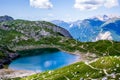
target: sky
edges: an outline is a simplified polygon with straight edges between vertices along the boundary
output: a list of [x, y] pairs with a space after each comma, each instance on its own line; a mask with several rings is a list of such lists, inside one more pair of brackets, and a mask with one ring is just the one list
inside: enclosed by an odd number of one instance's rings
[[0, 0], [0, 16], [7, 15], [11, 16], [16, 19], [34, 20], [48, 20], [46, 21], [56, 20], [73, 21], [80, 20], [88, 18], [95, 16], [102, 15], [115, 15], [120, 16], [120, 0]]

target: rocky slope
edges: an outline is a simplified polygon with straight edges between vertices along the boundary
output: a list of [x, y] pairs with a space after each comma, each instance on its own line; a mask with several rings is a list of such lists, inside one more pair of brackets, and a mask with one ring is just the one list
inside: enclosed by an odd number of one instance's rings
[[10, 62], [20, 56], [15, 52], [11, 50], [10, 51], [7, 47], [3, 46], [0, 46], [0, 68], [3, 68], [4, 67], [3, 64], [9, 64]]

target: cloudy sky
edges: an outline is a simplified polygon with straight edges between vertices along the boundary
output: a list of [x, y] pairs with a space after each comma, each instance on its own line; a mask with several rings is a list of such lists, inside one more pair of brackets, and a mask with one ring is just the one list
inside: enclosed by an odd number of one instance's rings
[[17, 18], [21, 19], [34, 20], [46, 20], [50, 21], [51, 20], [57, 20], [72, 21], [79, 20], [95, 16], [107, 14], [112, 15], [120, 15], [120, 0], [0, 0], [0, 16], [3, 15], [9, 15], [17, 19]]

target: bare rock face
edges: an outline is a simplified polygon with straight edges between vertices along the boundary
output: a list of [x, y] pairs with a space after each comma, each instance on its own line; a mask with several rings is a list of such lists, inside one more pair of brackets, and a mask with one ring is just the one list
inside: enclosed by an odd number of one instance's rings
[[5, 64], [10, 64], [11, 61], [19, 57], [19, 54], [16, 53], [10, 50], [6, 47], [2, 46], [0, 46], [0, 51], [1, 51], [3, 55], [6, 55], [2, 58], [0, 58], [0, 69], [4, 67], [2, 66]]
[[0, 22], [9, 21], [15, 20], [11, 17], [6, 15], [4, 16], [0, 16]]
[[65, 37], [72, 38], [71, 34], [65, 29], [61, 27], [57, 26], [58, 27], [55, 27], [54, 26], [53, 31], [58, 33], [60, 35]]
[[0, 64], [0, 69], [4, 67], [2, 66], [4, 65]]

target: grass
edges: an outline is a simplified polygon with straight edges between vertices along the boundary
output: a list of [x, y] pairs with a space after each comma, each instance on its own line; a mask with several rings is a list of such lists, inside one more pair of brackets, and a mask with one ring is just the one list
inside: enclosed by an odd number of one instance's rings
[[2, 59], [6, 57], [6, 56], [1, 50], [0, 52], [0, 59]]
[[114, 56], [116, 57], [109, 56], [111, 57], [103, 57], [98, 60], [97, 61], [90, 64], [91, 65], [96, 68], [101, 69], [106, 69], [107, 70], [109, 74], [113, 72], [114, 70], [114, 73], [120, 73], [120, 57]]
[[11, 41], [17, 37], [19, 37], [23, 35], [23, 34], [20, 33], [16, 31], [10, 30], [12, 31], [7, 31], [0, 29], [0, 45], [8, 45], [12, 43], [14, 41]]

